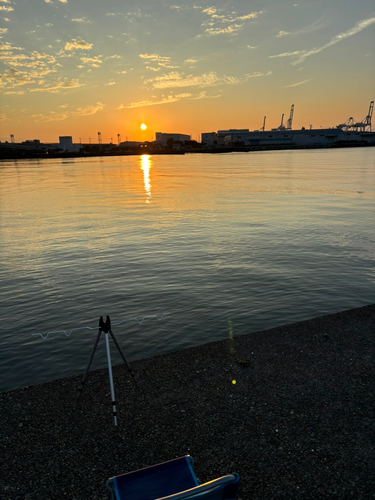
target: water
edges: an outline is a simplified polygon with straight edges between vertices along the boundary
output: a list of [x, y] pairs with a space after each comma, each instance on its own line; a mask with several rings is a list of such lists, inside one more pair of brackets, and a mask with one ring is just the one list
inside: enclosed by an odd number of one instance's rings
[[[100, 315], [110, 314], [112, 321], [170, 312], [162, 321], [148, 320], [142, 325], [127, 323], [113, 329], [129, 361], [228, 337], [230, 320], [234, 336], [373, 303], [375, 298], [375, 148], [358, 149], [264, 152], [206, 155], [122, 157], [64, 160], [8, 161], [0, 164], [0, 240], [1, 391], [84, 372], [97, 331], [77, 331], [67, 338], [62, 334], [53, 334], [45, 341], [30, 334], [86, 326], [96, 327]], [[104, 339], [94, 358], [93, 368], [106, 366]], [[113, 363], [120, 363], [122, 358], [112, 349]]]

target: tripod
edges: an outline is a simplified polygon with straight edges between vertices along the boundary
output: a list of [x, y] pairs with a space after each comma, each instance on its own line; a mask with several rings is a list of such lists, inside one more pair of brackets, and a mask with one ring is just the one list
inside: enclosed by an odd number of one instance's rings
[[109, 341], [108, 333], [110, 334], [134, 382], [135, 380], [134, 374], [128, 362], [127, 361], [123, 352], [117, 341], [117, 340], [112, 331], [110, 317], [106, 315], [106, 320], [105, 324], [102, 315], [99, 320], [99, 328], [97, 336], [93, 347], [91, 353], [90, 358], [83, 377], [81, 383], [79, 390], [79, 396], [81, 395], [84, 384], [86, 381], [100, 337], [102, 332], [104, 332], [105, 336], [108, 366], [109, 377], [111, 394], [111, 398], [114, 421], [114, 425], [117, 426], [117, 421], [116, 402], [115, 397], [113, 380], [111, 359]]

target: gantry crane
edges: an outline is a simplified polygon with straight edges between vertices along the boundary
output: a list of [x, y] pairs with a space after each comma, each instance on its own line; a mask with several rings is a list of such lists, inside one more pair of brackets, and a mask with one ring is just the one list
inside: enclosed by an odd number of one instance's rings
[[363, 120], [359, 122], [354, 121], [353, 117], [351, 117], [344, 123], [337, 126], [337, 128], [346, 131], [360, 131], [362, 132], [367, 131], [371, 132], [371, 122], [373, 111], [374, 105], [374, 101], [371, 101], [370, 104], [367, 116]]

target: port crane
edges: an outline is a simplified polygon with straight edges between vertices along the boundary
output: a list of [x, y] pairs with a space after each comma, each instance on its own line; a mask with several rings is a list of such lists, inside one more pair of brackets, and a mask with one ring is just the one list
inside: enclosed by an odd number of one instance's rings
[[290, 115], [285, 128], [287, 130], [291, 130], [292, 128], [292, 124], [294, 112], [294, 104], [292, 104], [290, 112]]
[[362, 132], [367, 131], [371, 132], [372, 128], [371, 127], [371, 122], [373, 111], [374, 105], [374, 101], [371, 101], [369, 107], [368, 113], [366, 117], [362, 121], [358, 122], [354, 121], [353, 117], [350, 117], [346, 122], [341, 124], [336, 127], [344, 131], [358, 131]]
[[273, 130], [277, 130], [281, 131], [288, 130], [292, 130], [292, 124], [294, 112], [294, 105], [293, 103], [291, 107], [289, 119], [287, 120], [286, 125], [283, 124], [284, 118], [284, 114], [282, 114], [280, 126], [276, 129], [271, 129]]

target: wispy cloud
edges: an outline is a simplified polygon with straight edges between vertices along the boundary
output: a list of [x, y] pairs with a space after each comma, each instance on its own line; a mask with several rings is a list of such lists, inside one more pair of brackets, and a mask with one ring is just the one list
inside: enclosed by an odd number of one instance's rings
[[35, 114], [31, 116], [33, 117], [36, 122], [45, 122], [62, 121], [66, 119], [69, 115], [66, 113], [61, 113], [51, 112], [47, 115], [39, 114]]
[[91, 21], [87, 20], [86, 17], [81, 17], [83, 18], [74, 18], [70, 20], [73, 22], [82, 23], [91, 24]]
[[256, 72], [250, 73], [245, 75], [245, 80], [251, 79], [252, 78], [257, 78], [265, 76], [270, 76], [272, 73], [272, 71], [268, 71], [267, 73], [261, 72]]
[[333, 37], [330, 42], [320, 47], [316, 47], [310, 50], [301, 50], [292, 52], [288, 52], [276, 55], [269, 56], [270, 58], [291, 57], [295, 60], [290, 64], [296, 65], [301, 63], [305, 61], [305, 59], [315, 54], [319, 53], [328, 48], [334, 45], [347, 38], [348, 38], [361, 31], [375, 22], [375, 17], [360, 21], [347, 31]]
[[224, 80], [228, 77], [220, 77], [214, 72], [207, 73], [197, 76], [190, 75], [185, 77], [184, 75], [178, 72], [172, 72], [153, 79], [146, 80], [145, 83], [152, 83], [153, 88], [157, 88], [161, 89], [166, 88], [172, 88], [187, 87], [198, 86], [202, 87], [211, 86], [216, 84], [220, 81]]
[[289, 88], [299, 86], [304, 84], [310, 81], [311, 81], [311, 79], [308, 79], [303, 81], [293, 84], [285, 86], [287, 87], [285, 88]]
[[197, 87], [209, 87], [228, 84], [229, 85], [242, 83], [250, 79], [269, 75], [273, 73], [270, 70], [268, 73], [258, 72], [246, 74], [241, 77], [222, 75], [224, 76], [218, 76], [216, 72], [211, 71], [210, 73], [205, 73], [197, 76], [191, 75], [186, 76], [182, 73], [177, 72], [173, 72], [156, 77], [152, 79], [145, 80], [145, 84], [151, 84], [153, 88], [163, 89], [168, 88]]
[[170, 61], [170, 57], [166, 56], [160, 56], [157, 54], [139, 54], [139, 57], [143, 59], [149, 60], [157, 62], [168, 62]]
[[68, 90], [70, 89], [82, 87], [84, 84], [79, 83], [77, 80], [58, 80], [54, 82], [37, 88], [29, 89], [30, 92], [45, 92], [56, 93], [62, 90]]
[[92, 66], [93, 67], [101, 67], [99, 66], [102, 62], [102, 59], [100, 59], [100, 56], [95, 56], [93, 57], [81, 57], [80, 59], [84, 64], [88, 64]]
[[[131, 103], [126, 107], [129, 109], [140, 107], [152, 106], [155, 105], [168, 104], [180, 101], [181, 99], [185, 99], [191, 97], [191, 93], [182, 93], [184, 94], [179, 94], [172, 96], [172, 95], [165, 97], [158, 101], [154, 101], [148, 100]], [[123, 109], [123, 108], [122, 104], [118, 109]]]
[[207, 99], [211, 99], [221, 97], [221, 95], [220, 94], [216, 95], [207, 95], [207, 92], [205, 91], [201, 91], [197, 96], [193, 97], [192, 98], [191, 100]]
[[66, 51], [79, 50], [91, 49], [93, 46], [92, 42], [91, 44], [78, 37], [79, 38], [74, 39], [73, 38], [71, 42], [66, 43], [64, 48]]
[[14, 11], [14, 8], [10, 6], [9, 7], [5, 6], [0, 6], [0, 11], [4, 11], [9, 12]]
[[330, 23], [323, 18], [325, 17], [322, 17], [318, 19], [318, 20], [311, 24], [293, 32], [281, 31], [279, 33], [276, 37], [281, 37], [291, 35], [305, 34], [319, 30], [325, 27]]
[[95, 114], [99, 111], [101, 111], [104, 109], [105, 105], [100, 102], [95, 103], [97, 104], [87, 106], [83, 108], [78, 108], [73, 114], [77, 116], [87, 116]]
[[214, 28], [209, 28], [205, 30], [206, 35], [212, 36], [217, 35], [233, 33], [236, 33], [242, 26], [242, 24], [236, 25], [238, 24], [234, 24], [229, 26], [225, 28], [216, 27]]
[[277, 36], [278, 37], [282, 37], [288, 35], [290, 35], [290, 32], [282, 31], [281, 30]]
[[[262, 11], [249, 13], [244, 15], [239, 15], [234, 12], [233, 11], [227, 14], [223, 13], [225, 9], [219, 9], [216, 7], [212, 6], [201, 10], [210, 18], [202, 23], [202, 27], [210, 26], [204, 30], [204, 35], [208, 36], [212, 36], [230, 34], [235, 35], [243, 26], [246, 21], [256, 19], [259, 15], [263, 13]], [[223, 26], [223, 24], [227, 24], [229, 26]]]

